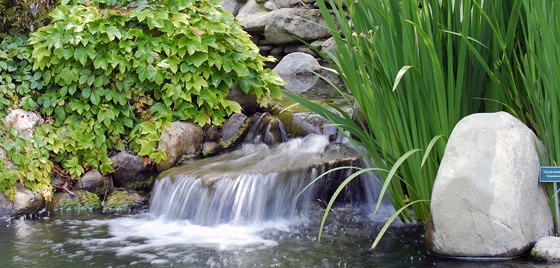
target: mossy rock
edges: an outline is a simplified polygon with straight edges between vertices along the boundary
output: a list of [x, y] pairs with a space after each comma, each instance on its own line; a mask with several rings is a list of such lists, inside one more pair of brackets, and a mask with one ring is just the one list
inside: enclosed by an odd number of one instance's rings
[[136, 181], [132, 182], [127, 182], [124, 186], [125, 189], [130, 190], [136, 190], [147, 189], [151, 189], [154, 183], [156, 176], [152, 176], [145, 180]]
[[69, 193], [57, 193], [54, 198], [53, 207], [55, 211], [76, 211], [74, 212], [91, 211], [100, 210], [102, 206], [99, 197], [93, 193], [86, 191], [76, 191], [73, 195]]
[[251, 125], [251, 121], [246, 115], [239, 113], [233, 115], [222, 125], [222, 133], [221, 137], [218, 142], [223, 149], [227, 149], [231, 147], [239, 141], [241, 141], [241, 138], [246, 134], [249, 129]]
[[103, 212], [129, 212], [135, 209], [143, 207], [144, 200], [138, 193], [130, 191], [112, 191], [105, 201], [103, 208]]

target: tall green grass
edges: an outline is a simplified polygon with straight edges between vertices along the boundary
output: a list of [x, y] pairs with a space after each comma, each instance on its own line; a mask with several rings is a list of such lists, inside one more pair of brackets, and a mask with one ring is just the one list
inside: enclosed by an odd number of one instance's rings
[[[507, 15], [520, 6], [515, 6], [516, 1], [487, 1], [484, 6], [477, 0], [440, 1], [436, 0], [406, 0], [400, 1], [386, 0], [366, 1], [318, 0], [319, 5], [337, 45], [336, 54], [325, 56], [344, 81], [346, 88], [363, 114], [364, 121], [354, 121], [351, 116], [340, 110], [336, 112], [312, 103], [293, 94], [287, 94], [303, 105], [327, 118], [343, 130], [348, 132], [352, 142], [359, 148], [364, 148], [363, 153], [370, 161], [370, 165], [386, 171], [391, 170], [398, 163], [398, 172], [385, 180], [391, 204], [402, 213], [400, 218], [427, 221], [429, 214], [429, 202], [415, 202], [430, 199], [433, 185], [445, 145], [445, 141], [458, 121], [466, 115], [485, 110], [499, 110], [504, 103], [507, 107], [509, 92], [503, 91], [500, 82], [503, 78], [499, 59], [508, 63], [514, 50], [509, 51], [509, 39], [516, 31], [510, 29], [517, 26], [518, 17]], [[503, 30], [507, 35], [496, 37], [494, 30]], [[406, 204], [411, 204], [412, 216], [407, 209], [401, 210]], [[429, 150], [429, 154], [416, 153], [418, 149]], [[494, 26], [488, 22], [493, 20], [500, 23]], [[498, 101], [484, 101], [491, 98]]]
[[[519, 52], [517, 65], [519, 73], [518, 77], [522, 78], [521, 94], [525, 96], [527, 107], [527, 117], [540, 140], [544, 143], [547, 153], [547, 157], [542, 164], [557, 166], [560, 158], [560, 1], [551, 0], [541, 1], [524, 1], [524, 10], [527, 19], [523, 21], [523, 37], [525, 49]], [[549, 194], [553, 196], [552, 190], [549, 186]], [[554, 207], [553, 201], [551, 197], [551, 206]]]
[[548, 156], [548, 164], [557, 165], [560, 155], [560, 2], [552, 0], [547, 1], [525, 1], [524, 6], [527, 17], [523, 24], [523, 33], [526, 49], [520, 52], [518, 66], [522, 80], [522, 94], [526, 96], [526, 102], [530, 108], [528, 114], [537, 135], [543, 142], [547, 150]]

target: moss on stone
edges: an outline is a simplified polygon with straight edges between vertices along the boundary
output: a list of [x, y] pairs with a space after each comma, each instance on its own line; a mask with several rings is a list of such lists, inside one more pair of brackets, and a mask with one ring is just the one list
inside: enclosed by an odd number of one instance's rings
[[148, 179], [134, 182], [130, 182], [126, 183], [125, 188], [128, 190], [134, 190], [147, 189], [147, 188], [151, 189], [154, 183], [155, 179], [156, 176], [150, 176]]
[[77, 191], [74, 196], [68, 193], [60, 194], [55, 200], [54, 204], [55, 210], [64, 211], [77, 211], [75, 212], [101, 210], [101, 202], [98, 196], [93, 193], [86, 191]]
[[113, 191], [107, 198], [103, 207], [103, 212], [128, 212], [132, 209], [137, 208], [142, 206], [143, 202], [142, 197], [138, 194], [134, 192], [124, 191]]
[[221, 147], [225, 149], [228, 149], [245, 135], [249, 129], [251, 125], [251, 119], [247, 118], [239, 128], [238, 128], [233, 136], [229, 138], [224, 137], [220, 138], [218, 142]]

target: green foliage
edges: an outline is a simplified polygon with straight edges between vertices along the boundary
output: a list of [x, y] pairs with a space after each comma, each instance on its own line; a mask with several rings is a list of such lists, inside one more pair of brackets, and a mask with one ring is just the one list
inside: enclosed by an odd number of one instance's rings
[[[107, 155], [110, 150], [124, 150], [127, 145], [141, 155], [160, 161], [166, 156], [156, 149], [161, 129], [173, 120], [189, 120], [201, 124], [221, 124], [227, 116], [241, 109], [238, 103], [226, 100], [227, 93], [234, 83], [238, 83], [244, 92], [254, 95], [259, 99], [281, 96], [279, 88], [283, 81], [268, 69], [264, 69], [264, 62], [271, 59], [262, 57], [250, 39], [229, 13], [222, 11], [216, 4], [209, 1], [194, 0], [145, 3], [127, 9], [99, 8], [92, 4], [70, 6], [60, 5], [51, 12], [52, 23], [33, 33], [29, 40], [33, 47], [32, 57], [34, 62], [33, 68], [41, 74], [46, 86], [38, 101], [42, 113], [50, 118], [52, 125], [45, 125], [37, 134], [44, 136], [49, 149], [55, 154], [55, 158], [75, 179], [84, 172], [84, 167], [98, 168], [102, 173], [112, 172], [111, 162]], [[104, 6], [111, 6], [112, 1], [97, 1]]]
[[518, 52], [518, 69], [512, 70], [520, 73], [511, 72], [511, 76], [520, 77], [517, 86], [520, 90], [519, 94], [526, 97], [525, 115], [528, 121], [544, 144], [548, 155], [547, 163], [551, 165], [558, 165], [560, 154], [560, 94], [558, 90], [560, 86], [560, 57], [560, 22], [558, 16], [560, 12], [560, 2], [554, 1], [548, 1], [540, 2], [528, 1], [522, 5], [526, 16], [523, 20], [523, 32], [524, 50]]
[[33, 110], [37, 107], [36, 100], [40, 90], [44, 87], [41, 77], [41, 73], [32, 72], [32, 64], [29, 60], [31, 53], [24, 35], [16, 38], [7, 38], [0, 42], [0, 149], [2, 153], [0, 159], [0, 192], [4, 191], [11, 200], [15, 199], [14, 185], [21, 182], [25, 187], [34, 191], [40, 191], [47, 201], [51, 199], [51, 175], [52, 163], [49, 159], [49, 153], [45, 146], [44, 141], [39, 137], [26, 140], [11, 127], [15, 122], [6, 122], [4, 118], [13, 108], [22, 108], [28, 110]]
[[0, 0], [0, 34], [7, 34], [15, 36], [31, 32], [49, 23], [50, 20], [48, 14], [53, 7], [55, 6], [57, 1], [43, 0]]
[[18, 183], [33, 191], [40, 191], [43, 195], [46, 201], [50, 201], [52, 197], [51, 176], [52, 163], [49, 159], [49, 153], [45, 146], [44, 141], [40, 138], [32, 137], [27, 140], [17, 133], [15, 129], [10, 126], [16, 122], [7, 122], [1, 118], [0, 125], [0, 192], [4, 192], [12, 201], [15, 200], [15, 195], [14, 186]]
[[38, 95], [38, 91], [42, 90], [44, 86], [40, 72], [36, 73], [32, 71], [32, 64], [30, 60], [31, 51], [24, 35], [16, 38], [6, 38], [0, 42], [0, 115], [6, 115], [9, 109], [18, 107], [28, 110], [34, 110], [36, 107], [36, 100]]
[[[558, 15], [560, 4], [555, 1], [480, 1], [476, 0], [448, 1], [421, 1], [421, 9], [416, 1], [400, 1], [402, 5], [392, 1], [357, 1], [343, 2], [334, 0], [320, 1], [319, 4], [334, 37], [339, 50], [328, 58], [341, 76], [364, 115], [365, 121], [356, 122], [347, 114], [340, 110], [336, 113], [295, 95], [289, 95], [305, 106], [325, 116], [342, 129], [352, 134], [351, 141], [359, 148], [365, 148], [364, 157], [371, 157], [371, 165], [391, 170], [385, 179], [383, 190], [389, 188], [390, 199], [397, 212], [383, 228], [374, 243], [374, 247], [397, 214], [410, 219], [409, 208], [413, 210], [416, 220], [427, 221], [430, 196], [437, 169], [443, 155], [444, 144], [438, 141], [441, 137], [446, 138], [459, 119], [471, 113], [482, 111], [488, 112], [506, 109], [531, 126], [547, 147], [550, 163], [556, 165], [560, 150], [557, 142], [560, 136], [559, 117], [560, 112], [559, 75], [560, 34]], [[422, 158], [413, 153], [424, 147], [426, 152]], [[333, 16], [327, 9], [325, 2], [334, 8]], [[395, 175], [400, 181], [392, 180]]]
[[[356, 122], [341, 110], [340, 115], [308, 103], [303, 103], [324, 115], [340, 127], [350, 132], [357, 147], [365, 148], [363, 155], [372, 161], [370, 165], [389, 170], [397, 164], [400, 157], [418, 149], [429, 149], [430, 153], [426, 158], [419, 154], [411, 154], [400, 166], [396, 178], [388, 184], [390, 201], [397, 211], [411, 201], [430, 199], [433, 184], [445, 146], [443, 142], [434, 143], [434, 137], [448, 137], [456, 123], [464, 116], [477, 111], [482, 107], [481, 99], [487, 78], [484, 67], [473, 59], [468, 49], [468, 43], [461, 40], [461, 35], [479, 39], [486, 31], [487, 25], [481, 22], [484, 14], [476, 7], [477, 1], [421, 1], [421, 9], [416, 0], [406, 0], [400, 4], [395, 1], [352, 1], [344, 4], [339, 1], [318, 1], [337, 46], [337, 53], [329, 59], [344, 81], [364, 115], [365, 122]], [[411, 205], [416, 220], [423, 221], [428, 219], [429, 202], [418, 202]], [[412, 219], [408, 210], [401, 210], [403, 218]], [[324, 2], [329, 3], [334, 10], [332, 18]]]
[[[547, 154], [546, 159], [542, 159], [542, 165], [558, 165], [560, 156], [560, 94], [559, 90], [560, 86], [560, 23], [559, 19], [560, 11], [560, 2], [549, 0], [540, 2], [528, 1], [523, 3], [523, 10], [526, 17], [522, 20], [523, 30], [524, 51], [518, 53], [517, 63], [519, 67], [510, 72], [512, 76], [522, 78], [518, 85], [519, 95], [524, 96], [528, 105], [522, 106], [525, 110], [524, 114], [540, 139], [544, 144]], [[555, 195], [550, 183], [548, 191], [550, 196]], [[554, 208], [554, 199], [550, 198], [550, 205]], [[559, 215], [555, 215], [558, 223]]]

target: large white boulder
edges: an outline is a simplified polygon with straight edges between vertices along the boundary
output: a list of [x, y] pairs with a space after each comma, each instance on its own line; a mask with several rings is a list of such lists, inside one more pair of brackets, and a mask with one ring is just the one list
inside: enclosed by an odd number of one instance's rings
[[505, 112], [485, 114], [476, 114], [465, 117], [457, 124], [450, 137], [434, 184], [431, 205], [431, 218], [426, 228], [426, 239], [428, 250], [438, 255], [469, 257], [514, 257], [526, 253], [539, 238], [553, 234], [554, 228], [552, 215], [544, 188], [538, 181], [539, 169], [540, 164], [537, 149], [539, 142], [533, 132], [521, 122]]

